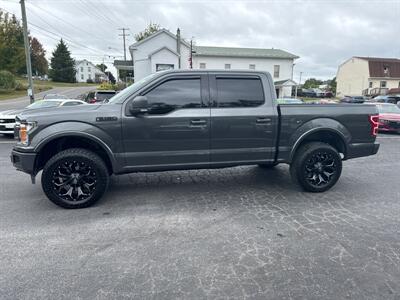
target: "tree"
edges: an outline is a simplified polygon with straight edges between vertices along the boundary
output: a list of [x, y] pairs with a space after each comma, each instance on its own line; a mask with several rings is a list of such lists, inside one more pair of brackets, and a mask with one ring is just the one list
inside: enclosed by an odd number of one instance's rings
[[98, 64], [95, 66], [103, 72], [106, 72], [104, 71], [108, 68], [107, 67], [105, 64], [101, 63], [102, 64]]
[[328, 80], [328, 82], [327, 83], [330, 88], [330, 89], [334, 95], [335, 93], [336, 95], [336, 89], [337, 85], [336, 78], [335, 76], [332, 80]]
[[67, 46], [61, 38], [59, 43], [57, 44], [56, 48], [52, 54], [51, 63], [50, 62], [51, 69], [49, 74], [53, 81], [66, 82], [71, 82], [71, 83], [76, 81], [76, 77], [75, 62], [72, 58]]
[[45, 57], [46, 52], [43, 47], [41, 43], [34, 37], [30, 39], [31, 50], [32, 70], [33, 74], [40, 75], [42, 75], [47, 74], [48, 70], [48, 62], [46, 58]]
[[22, 72], [26, 74], [25, 61], [24, 42], [23, 31], [22, 27], [14, 15], [11, 16], [7, 13], [4, 14], [1, 10], [0, 13], [0, 70], [7, 70], [14, 74]]
[[155, 23], [150, 22], [150, 23], [144, 31], [140, 32], [137, 34], [135, 34], [135, 39], [137, 42], [142, 40], [146, 38], [151, 35], [160, 30], [160, 25]]
[[312, 88], [318, 88], [318, 86], [323, 84], [323, 81], [322, 81], [314, 78], [311, 78], [307, 79], [304, 83], [303, 88], [307, 88], [305, 89]]

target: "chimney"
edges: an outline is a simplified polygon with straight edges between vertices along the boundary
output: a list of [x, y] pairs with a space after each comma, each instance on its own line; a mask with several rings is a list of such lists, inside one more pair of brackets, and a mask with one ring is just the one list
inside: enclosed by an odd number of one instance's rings
[[176, 35], [177, 45], [178, 61], [178, 69], [181, 69], [181, 54], [180, 56], [181, 52], [180, 50], [181, 46], [181, 39], [180, 30], [178, 27]]

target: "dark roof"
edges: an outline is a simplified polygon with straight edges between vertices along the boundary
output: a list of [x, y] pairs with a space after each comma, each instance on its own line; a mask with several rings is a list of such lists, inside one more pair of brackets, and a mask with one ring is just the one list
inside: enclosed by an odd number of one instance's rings
[[356, 57], [361, 59], [368, 60], [370, 77], [395, 78], [400, 78], [400, 59], [394, 58], [387, 58], [367, 57]]
[[199, 46], [194, 47], [195, 52], [194, 55], [197, 56], [213, 56], [236, 57], [240, 57], [263, 58], [273, 58], [292, 59], [296, 59], [300, 57], [283, 50], [277, 49], [248, 48], [226, 47], [221, 47]]

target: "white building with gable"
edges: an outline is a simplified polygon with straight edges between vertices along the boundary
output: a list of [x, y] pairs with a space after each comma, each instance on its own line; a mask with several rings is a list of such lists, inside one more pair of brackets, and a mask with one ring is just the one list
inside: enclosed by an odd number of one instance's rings
[[89, 61], [85, 59], [83, 59], [75, 62], [76, 76], [76, 82], [87, 82], [87, 80], [91, 80], [94, 82], [98, 82], [107, 81], [108, 79], [107, 75], [98, 68], [92, 63]]
[[270, 73], [274, 80], [278, 97], [291, 96], [292, 92], [292, 87], [296, 85], [293, 79], [293, 74], [294, 60], [300, 57], [283, 50], [275, 49], [242, 48], [228, 47], [219, 47], [197, 46], [193, 47], [192, 58], [190, 52], [190, 44], [180, 37], [180, 31], [178, 30], [176, 35], [165, 29], [162, 29], [152, 35], [142, 40], [131, 45], [129, 49], [133, 61], [115, 61], [114, 64], [118, 70], [125, 70], [129, 69], [133, 70], [134, 80], [137, 81], [150, 74], [159, 71], [169, 69], [189, 69], [191, 58], [193, 69], [224, 69], [251, 70], [266, 71]]

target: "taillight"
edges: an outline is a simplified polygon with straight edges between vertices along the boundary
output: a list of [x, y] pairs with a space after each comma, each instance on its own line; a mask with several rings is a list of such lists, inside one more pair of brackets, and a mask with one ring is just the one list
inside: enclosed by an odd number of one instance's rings
[[369, 117], [369, 121], [371, 125], [371, 135], [373, 136], [377, 136], [379, 124], [379, 116], [377, 115], [370, 115]]

